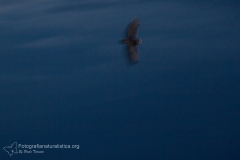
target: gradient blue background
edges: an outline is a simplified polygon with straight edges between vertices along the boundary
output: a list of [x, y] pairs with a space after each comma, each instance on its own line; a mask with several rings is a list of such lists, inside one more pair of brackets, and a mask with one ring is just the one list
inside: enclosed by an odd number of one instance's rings
[[[81, 149], [45, 149], [45, 154], [33, 154], [13, 155], [11, 159], [79, 159], [85, 160], [108, 159], [120, 160], [147, 159], [158, 160], [162, 159], [173, 160], [199, 159], [224, 160], [228, 159], [235, 160], [240, 159], [240, 57], [239, 53], [240, 45], [240, 1], [195, 1], [185, 0], [181, 1], [133, 0], [128, 1], [116, 0], [105, 0], [100, 2], [95, 0], [22, 0], [0, 1], [0, 6], [0, 141], [1, 147], [17, 142], [23, 144], [79, 144]], [[137, 16], [141, 19], [139, 37], [143, 39], [143, 43], [139, 46], [140, 52], [140, 62], [135, 65], [129, 65], [129, 60], [126, 56], [126, 46], [118, 42], [125, 37], [127, 25]], [[8, 154], [2, 149], [0, 159], [10, 159]]]

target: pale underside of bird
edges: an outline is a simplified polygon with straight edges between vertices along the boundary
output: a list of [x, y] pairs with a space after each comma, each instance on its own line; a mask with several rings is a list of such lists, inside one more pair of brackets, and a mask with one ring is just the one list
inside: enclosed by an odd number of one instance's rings
[[138, 33], [140, 25], [140, 20], [138, 17], [136, 18], [131, 22], [128, 32], [128, 38], [124, 39], [124, 43], [128, 43], [128, 47], [129, 55], [132, 61], [136, 63], [138, 62], [140, 58], [139, 51], [138, 47], [136, 46], [142, 43], [142, 40], [138, 38]]

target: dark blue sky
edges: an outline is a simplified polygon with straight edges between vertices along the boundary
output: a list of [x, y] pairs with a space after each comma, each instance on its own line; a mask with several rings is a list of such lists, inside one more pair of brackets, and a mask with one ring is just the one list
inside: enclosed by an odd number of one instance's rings
[[[188, 0], [178, 1], [135, 0], [127, 1], [116, 0], [99, 2], [95, 0], [80, 1], [74, 0], [24, 0], [20, 2], [14, 0], [5, 2], [0, 0], [0, 114], [0, 143], [2, 148], [15, 142], [22, 144], [79, 144], [81, 149], [45, 149], [45, 154], [23, 154], [14, 155], [10, 158], [51, 159], [82, 159], [86, 160], [97, 159], [130, 159], [173, 159], [217, 159], [239, 159], [240, 125], [240, 51], [240, 3], [236, 1], [193, 1]], [[139, 36], [144, 42], [139, 46], [140, 54], [140, 62], [135, 65], [130, 65], [125, 46], [118, 42], [125, 38], [127, 25], [137, 16], [141, 19]], [[2, 150], [0, 159], [10, 159], [9, 155]]]

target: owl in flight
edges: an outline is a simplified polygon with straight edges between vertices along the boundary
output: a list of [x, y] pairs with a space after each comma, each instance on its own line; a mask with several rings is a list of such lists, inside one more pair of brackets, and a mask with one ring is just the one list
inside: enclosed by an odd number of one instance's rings
[[136, 18], [132, 21], [128, 30], [128, 38], [124, 39], [124, 43], [128, 43], [128, 48], [130, 57], [133, 62], [137, 63], [139, 60], [140, 59], [139, 52], [137, 45], [141, 44], [142, 42], [142, 40], [138, 38], [138, 32], [140, 24], [140, 20], [138, 17]]

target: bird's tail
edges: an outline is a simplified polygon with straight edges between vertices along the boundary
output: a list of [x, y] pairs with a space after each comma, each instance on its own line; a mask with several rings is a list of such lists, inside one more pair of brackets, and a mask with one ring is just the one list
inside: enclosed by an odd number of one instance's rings
[[129, 43], [129, 39], [127, 38], [122, 41], [125, 43]]

